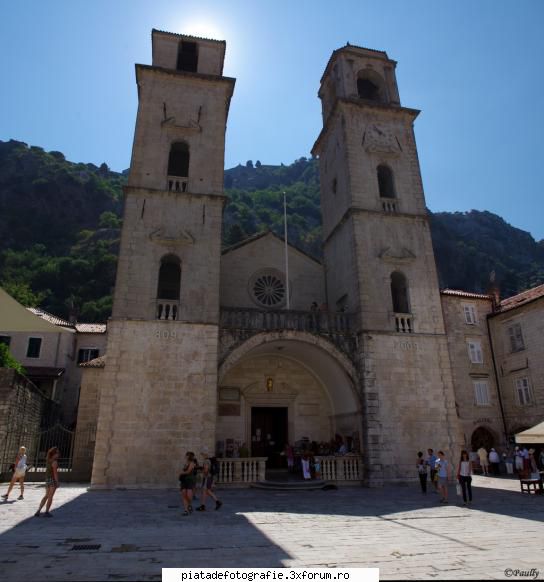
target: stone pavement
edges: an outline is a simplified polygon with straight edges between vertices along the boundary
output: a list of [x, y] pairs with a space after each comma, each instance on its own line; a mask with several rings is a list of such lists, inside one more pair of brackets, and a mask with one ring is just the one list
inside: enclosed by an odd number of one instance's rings
[[[544, 580], [544, 496], [520, 495], [518, 481], [477, 476], [474, 480], [475, 503], [471, 509], [460, 507], [452, 485], [450, 505], [439, 505], [435, 494], [421, 495], [416, 487], [388, 487], [384, 489], [345, 488], [334, 491], [298, 492], [275, 492], [251, 490], [224, 490], [219, 492], [224, 501], [222, 510], [194, 514], [187, 518], [182, 517], [177, 491], [88, 491], [84, 485], [63, 485], [57, 492], [53, 519], [32, 517], [43, 491], [40, 485], [27, 485], [25, 501], [11, 501], [0, 505], [0, 580], [161, 580], [161, 567], [380, 567], [380, 579], [504, 579], [506, 568], [525, 570], [537, 569]], [[74, 550], [74, 545], [99, 544], [99, 550]]]

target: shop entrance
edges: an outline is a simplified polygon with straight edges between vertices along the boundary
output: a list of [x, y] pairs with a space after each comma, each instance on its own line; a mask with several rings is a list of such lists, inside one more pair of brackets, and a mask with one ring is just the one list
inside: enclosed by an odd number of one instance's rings
[[288, 407], [251, 407], [251, 456], [256, 457], [268, 457], [267, 466], [268, 469], [278, 469], [286, 466], [285, 456], [281, 455], [288, 440]]

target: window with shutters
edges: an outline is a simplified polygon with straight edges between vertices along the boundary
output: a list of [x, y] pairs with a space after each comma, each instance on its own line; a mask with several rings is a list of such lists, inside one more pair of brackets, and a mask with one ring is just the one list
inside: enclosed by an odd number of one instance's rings
[[520, 323], [517, 323], [510, 326], [507, 331], [510, 343], [511, 352], [517, 352], [525, 349], [525, 346]]
[[477, 322], [476, 312], [476, 308], [475, 305], [471, 304], [463, 304], [463, 310], [464, 314], [465, 322], [466, 323], [470, 325], [475, 325]]
[[489, 391], [488, 381], [473, 381], [475, 397], [475, 402], [477, 406], [490, 406]]
[[524, 406], [531, 404], [531, 400], [532, 402], [529, 380], [526, 376], [515, 380], [515, 384], [517, 400], [519, 405]]
[[481, 341], [467, 341], [468, 352], [471, 363], [478, 364], [483, 364], [483, 354], [481, 345]]

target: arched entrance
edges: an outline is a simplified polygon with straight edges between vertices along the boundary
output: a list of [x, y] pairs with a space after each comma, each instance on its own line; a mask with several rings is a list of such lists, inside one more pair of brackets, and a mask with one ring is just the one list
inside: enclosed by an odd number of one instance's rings
[[300, 451], [311, 447], [316, 453], [327, 454], [335, 449], [330, 441], [343, 442], [348, 452], [361, 453], [362, 408], [358, 393], [356, 372], [350, 360], [325, 339], [301, 332], [259, 333], [234, 349], [220, 365], [218, 376], [218, 414], [216, 434], [219, 449], [227, 456], [236, 454], [268, 457], [268, 468], [286, 466], [286, 458], [282, 453], [288, 441]]
[[495, 438], [491, 431], [484, 427], [479, 427], [472, 433], [471, 440], [471, 447], [473, 451], [477, 451], [479, 448], [483, 447], [488, 451], [495, 446]]

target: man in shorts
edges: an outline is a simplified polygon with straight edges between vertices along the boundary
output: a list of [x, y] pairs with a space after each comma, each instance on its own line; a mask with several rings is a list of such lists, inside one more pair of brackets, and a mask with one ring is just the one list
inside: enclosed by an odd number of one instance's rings
[[222, 502], [217, 497], [212, 490], [214, 484], [215, 470], [215, 459], [210, 459], [208, 449], [204, 449], [202, 452], [203, 460], [202, 464], [201, 505], [195, 510], [200, 511], [205, 511], [206, 509], [205, 503], [208, 495], [215, 501], [216, 505], [215, 509], [218, 510], [222, 506]]

